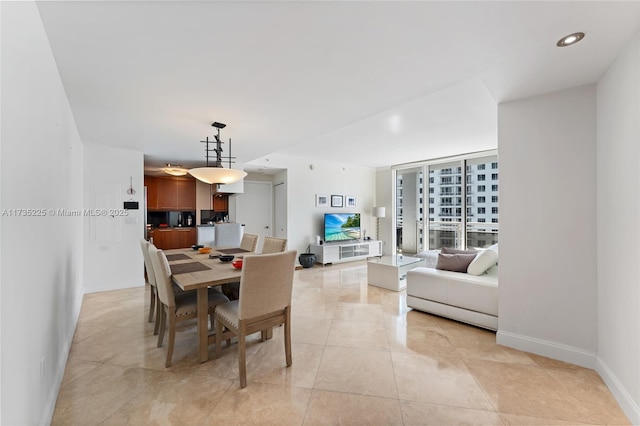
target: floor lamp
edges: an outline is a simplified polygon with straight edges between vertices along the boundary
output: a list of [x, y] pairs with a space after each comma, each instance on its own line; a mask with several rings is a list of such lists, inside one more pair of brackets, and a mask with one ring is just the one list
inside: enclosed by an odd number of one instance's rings
[[385, 216], [385, 207], [373, 207], [372, 210], [372, 214], [376, 219], [376, 239], [380, 241], [379, 234], [379, 226], [380, 218], [384, 218]]

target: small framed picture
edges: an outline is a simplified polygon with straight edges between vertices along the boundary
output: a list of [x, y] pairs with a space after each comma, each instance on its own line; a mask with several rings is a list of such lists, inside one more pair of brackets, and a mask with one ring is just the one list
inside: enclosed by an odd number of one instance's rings
[[332, 195], [331, 198], [331, 207], [343, 207], [344, 205], [344, 200], [342, 195]]
[[327, 195], [316, 194], [316, 207], [324, 207], [328, 206], [328, 199]]
[[355, 207], [356, 205], [356, 197], [352, 196], [346, 196], [346, 207]]

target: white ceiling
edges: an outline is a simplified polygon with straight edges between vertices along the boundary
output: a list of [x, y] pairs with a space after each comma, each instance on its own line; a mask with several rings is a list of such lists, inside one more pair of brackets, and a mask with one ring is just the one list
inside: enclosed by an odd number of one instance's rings
[[[204, 150], [199, 141], [213, 137], [212, 121], [227, 123], [221, 139], [232, 138], [233, 155], [249, 169], [264, 165], [270, 153], [284, 153], [365, 166], [377, 167], [497, 147], [497, 103], [596, 81], [640, 26], [640, 1], [494, 2], [477, 1], [465, 2], [324, 2], [108, 1], [38, 2], [39, 10], [83, 141], [143, 150], [147, 166], [158, 166], [169, 161], [189, 167], [204, 164]], [[574, 46], [559, 49], [554, 45], [561, 36], [578, 31], [586, 32], [585, 40]]]

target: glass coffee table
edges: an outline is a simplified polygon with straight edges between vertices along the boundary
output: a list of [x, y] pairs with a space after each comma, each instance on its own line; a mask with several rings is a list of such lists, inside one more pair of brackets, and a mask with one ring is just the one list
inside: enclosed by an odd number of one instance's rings
[[367, 264], [367, 283], [371, 285], [395, 291], [400, 291], [406, 288], [406, 273], [413, 268], [421, 266], [426, 266], [425, 259], [401, 255], [393, 255], [389, 256], [383, 256], [379, 258], [369, 258]]

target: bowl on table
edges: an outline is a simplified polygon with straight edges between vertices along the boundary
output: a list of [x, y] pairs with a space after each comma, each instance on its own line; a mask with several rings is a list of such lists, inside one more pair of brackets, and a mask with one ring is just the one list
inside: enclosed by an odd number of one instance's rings
[[198, 249], [199, 253], [203, 254], [207, 254], [211, 252], [212, 248], [210, 247], [202, 247]]
[[237, 259], [232, 262], [233, 267], [237, 269], [241, 269], [242, 268], [243, 260], [241, 259]]
[[190, 247], [194, 250], [199, 250], [199, 249], [204, 247], [204, 245], [196, 244], [197, 245], [193, 245]]
[[220, 255], [219, 258], [221, 262], [229, 262], [233, 260], [234, 259], [234, 255]]

